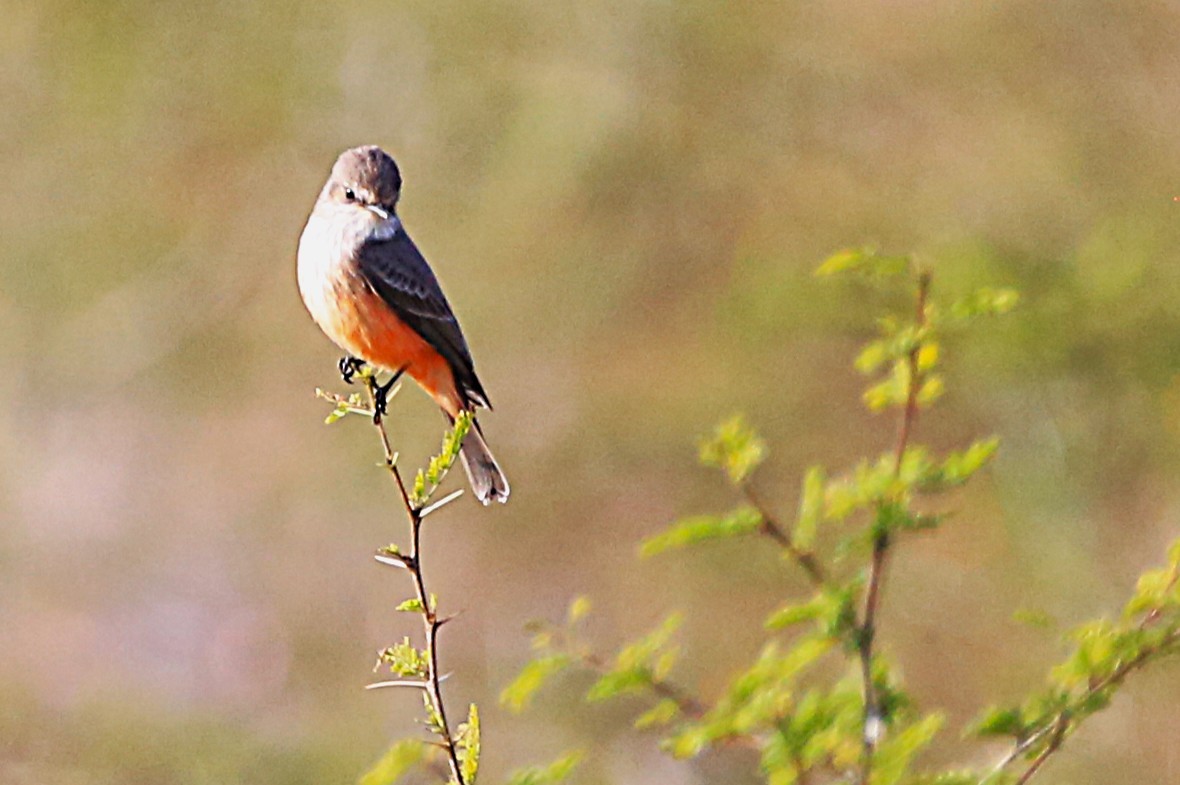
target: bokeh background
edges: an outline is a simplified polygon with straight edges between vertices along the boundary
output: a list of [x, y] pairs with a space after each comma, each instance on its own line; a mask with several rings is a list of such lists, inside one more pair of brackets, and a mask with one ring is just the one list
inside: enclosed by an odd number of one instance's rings
[[[888, 448], [895, 424], [864, 412], [851, 357], [892, 297], [810, 276], [828, 251], [865, 242], [923, 255], [945, 297], [983, 283], [1020, 289], [1020, 311], [955, 339], [947, 348], [949, 396], [920, 424], [920, 439], [941, 449], [993, 432], [1004, 441], [994, 468], [952, 502], [959, 514], [944, 532], [907, 542], [891, 565], [880, 635], [923, 708], [946, 710], [950, 726], [930, 763], [986, 764], [1001, 750], [956, 739], [977, 708], [1030, 692], [1063, 649], [1055, 635], [1013, 622], [1018, 608], [1041, 610], [1067, 624], [1115, 610], [1180, 529], [1180, 204], [1180, 3], [1160, 0], [723, 2], [238, 2], [0, 0], [0, 782], [68, 785], [350, 782], [413, 724], [415, 695], [362, 692], [377, 649], [417, 629], [392, 609], [409, 588], [370, 556], [405, 528], [370, 429], [358, 420], [326, 428], [314, 387], [339, 387], [333, 349], [301, 309], [293, 260], [301, 225], [336, 153], [353, 144], [380, 143], [396, 154], [406, 178], [401, 215], [445, 283], [496, 407], [484, 427], [514, 485], [511, 504], [491, 510], [463, 500], [428, 523], [428, 576], [447, 608], [466, 611], [443, 635], [449, 701], [484, 707], [486, 777], [581, 746], [590, 752], [580, 783], [752, 783], [752, 762], [739, 752], [672, 764], [626, 730], [635, 705], [578, 708], [575, 679], [557, 685], [523, 718], [496, 709], [496, 694], [529, 655], [524, 620], [558, 614], [580, 592], [596, 601], [589, 634], [605, 651], [678, 607], [689, 610], [680, 679], [710, 694], [760, 645], [759, 619], [802, 583], [764, 544], [744, 543], [638, 563], [634, 544], [681, 514], [727, 509], [732, 500], [719, 477], [695, 466], [695, 438], [731, 412], [745, 412], [772, 445], [757, 488], [787, 515], [807, 464], [839, 468]], [[1045, 782], [1124, 783], [1180, 781], [1180, 672], [1145, 672], [1051, 764]], [[423, 395], [407, 388], [391, 417], [404, 462], [416, 464], [437, 447], [441, 422]]]

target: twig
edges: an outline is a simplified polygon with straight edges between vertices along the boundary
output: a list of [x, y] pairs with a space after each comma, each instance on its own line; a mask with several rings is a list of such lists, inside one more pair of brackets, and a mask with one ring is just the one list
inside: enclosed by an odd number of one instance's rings
[[[427, 590], [420, 561], [420, 537], [423, 512], [412, 503], [405, 484], [400, 474], [383, 419], [372, 417], [374, 426], [380, 436], [385, 458], [385, 464], [395, 483], [404, 506], [411, 531], [410, 550], [399, 560], [411, 576], [419, 604], [425, 639], [425, 649], [427, 656], [427, 673], [422, 687], [426, 694], [438, 726], [436, 730], [442, 741], [439, 745], [446, 753], [452, 777], [457, 785], [466, 785], [458, 756], [458, 751], [448, 723], [442, 695], [438, 663], [437, 640], [439, 629], [450, 619], [438, 617], [431, 596]], [[370, 374], [365, 379], [371, 405], [376, 412], [376, 377]]]
[[[876, 631], [876, 621], [886, 560], [890, 544], [890, 532], [879, 527], [874, 533], [871, 562], [862, 620], [857, 631], [857, 647], [860, 660], [864, 697], [864, 725], [862, 757], [858, 783], [868, 785], [872, 770], [872, 760], [880, 735], [883, 719], [873, 679], [873, 648]], [[919, 362], [921, 343], [919, 338], [907, 357], [909, 373], [906, 397], [894, 455], [894, 475], [899, 476], [918, 412], [918, 397], [922, 383]], [[927, 272], [919, 272], [915, 323], [919, 331], [926, 325], [927, 299], [932, 276]]]
[[[674, 702], [683, 714], [694, 719], [701, 719], [705, 713], [705, 709], [702, 703], [678, 685], [663, 679], [656, 679], [653, 674], [646, 681], [648, 686], [656, 695]], [[599, 655], [594, 653], [583, 653], [579, 657], [587, 667], [599, 674], [607, 674], [611, 669], [607, 662]]]
[[[1085, 705], [1097, 694], [1124, 681], [1131, 673], [1147, 664], [1155, 656], [1168, 651], [1170, 647], [1180, 642], [1180, 629], [1172, 631], [1154, 646], [1141, 651], [1115, 668], [1105, 677], [1094, 682], [1068, 706], [1057, 713], [1050, 721], [1016, 745], [993, 769], [993, 775], [1008, 767], [1048, 735], [1050, 739], [1013, 785], [1025, 785], [1040, 769], [1050, 756], [1059, 750], [1068, 734], [1081, 721], [1073, 716], [1075, 707]], [[1142, 630], [1159, 616], [1160, 610], [1156, 608], [1151, 610], [1138, 627]]]
[[779, 524], [762, 503], [748, 483], [742, 483], [741, 491], [747, 503], [755, 509], [762, 521], [759, 531], [777, 543], [804, 571], [812, 584], [818, 588], [823, 588], [827, 583], [827, 575], [819, 561], [811, 551], [800, 548], [786, 528]]
[[1036, 757], [1025, 772], [1019, 776], [1013, 785], [1025, 785], [1037, 772], [1052, 754], [1059, 749], [1070, 726], [1070, 720], [1068, 712], [1062, 711], [1050, 727], [1050, 739], [1044, 748]]
[[[665, 679], [656, 678], [653, 674], [649, 674], [646, 683], [651, 692], [660, 698], [672, 701], [683, 715], [695, 720], [702, 720], [707, 712], [706, 706], [680, 685]], [[583, 652], [578, 656], [584, 665], [596, 673], [605, 674], [611, 670], [607, 662], [600, 656], [594, 653]], [[745, 735], [733, 735], [725, 738], [722, 742], [757, 750], [762, 750], [762, 744], [755, 736]]]

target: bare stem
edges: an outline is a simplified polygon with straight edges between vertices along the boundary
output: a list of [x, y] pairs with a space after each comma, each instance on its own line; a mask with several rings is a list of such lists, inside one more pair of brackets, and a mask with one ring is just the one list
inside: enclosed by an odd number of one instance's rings
[[[883, 578], [890, 542], [890, 532], [879, 526], [873, 536], [871, 561], [862, 619], [858, 626], [856, 643], [860, 661], [864, 698], [864, 726], [862, 755], [858, 783], [867, 785], [871, 777], [873, 757], [880, 735], [883, 719], [873, 678], [873, 651]], [[908, 382], [905, 402], [894, 454], [894, 474], [899, 476], [918, 413], [918, 397], [922, 382], [919, 360], [921, 341], [917, 340], [908, 355]], [[929, 272], [920, 272], [918, 278], [915, 323], [919, 330], [926, 325], [927, 300], [931, 281]]]
[[[441, 680], [438, 662], [437, 640], [439, 631], [448, 618], [439, 618], [431, 596], [428, 592], [421, 565], [420, 539], [422, 520], [421, 510], [412, 503], [395, 461], [395, 456], [382, 418], [373, 418], [374, 425], [380, 437], [385, 457], [385, 464], [397, 487], [410, 525], [411, 535], [409, 553], [401, 560], [412, 578], [419, 605], [424, 633], [427, 658], [426, 693], [437, 721], [440, 744], [447, 756], [452, 778], [457, 785], [466, 785], [458, 757], [458, 751], [449, 726], [441, 690]], [[376, 409], [376, 376], [367, 376], [366, 380], [370, 403]]]

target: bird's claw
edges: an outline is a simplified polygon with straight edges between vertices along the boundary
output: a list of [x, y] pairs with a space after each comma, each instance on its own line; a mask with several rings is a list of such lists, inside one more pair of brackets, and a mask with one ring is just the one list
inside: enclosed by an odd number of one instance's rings
[[338, 363], [338, 367], [342, 380], [347, 384], [352, 384], [355, 376], [364, 366], [365, 362], [351, 356], [343, 356]]
[[382, 418], [387, 412], [388, 394], [406, 370], [406, 365], [396, 371], [393, 375], [384, 385], [377, 384], [375, 380], [372, 381], [372, 388], [374, 409], [373, 420], [375, 424], [379, 424]]

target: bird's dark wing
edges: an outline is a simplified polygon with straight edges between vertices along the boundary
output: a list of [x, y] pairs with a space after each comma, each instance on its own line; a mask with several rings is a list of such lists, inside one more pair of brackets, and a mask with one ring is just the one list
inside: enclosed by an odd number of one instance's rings
[[366, 281], [398, 315], [409, 326], [438, 351], [451, 367], [458, 386], [472, 405], [490, 407], [487, 397], [475, 373], [469, 350], [459, 325], [430, 267], [403, 228], [392, 237], [384, 240], [368, 240], [360, 246], [356, 257], [359, 270]]

